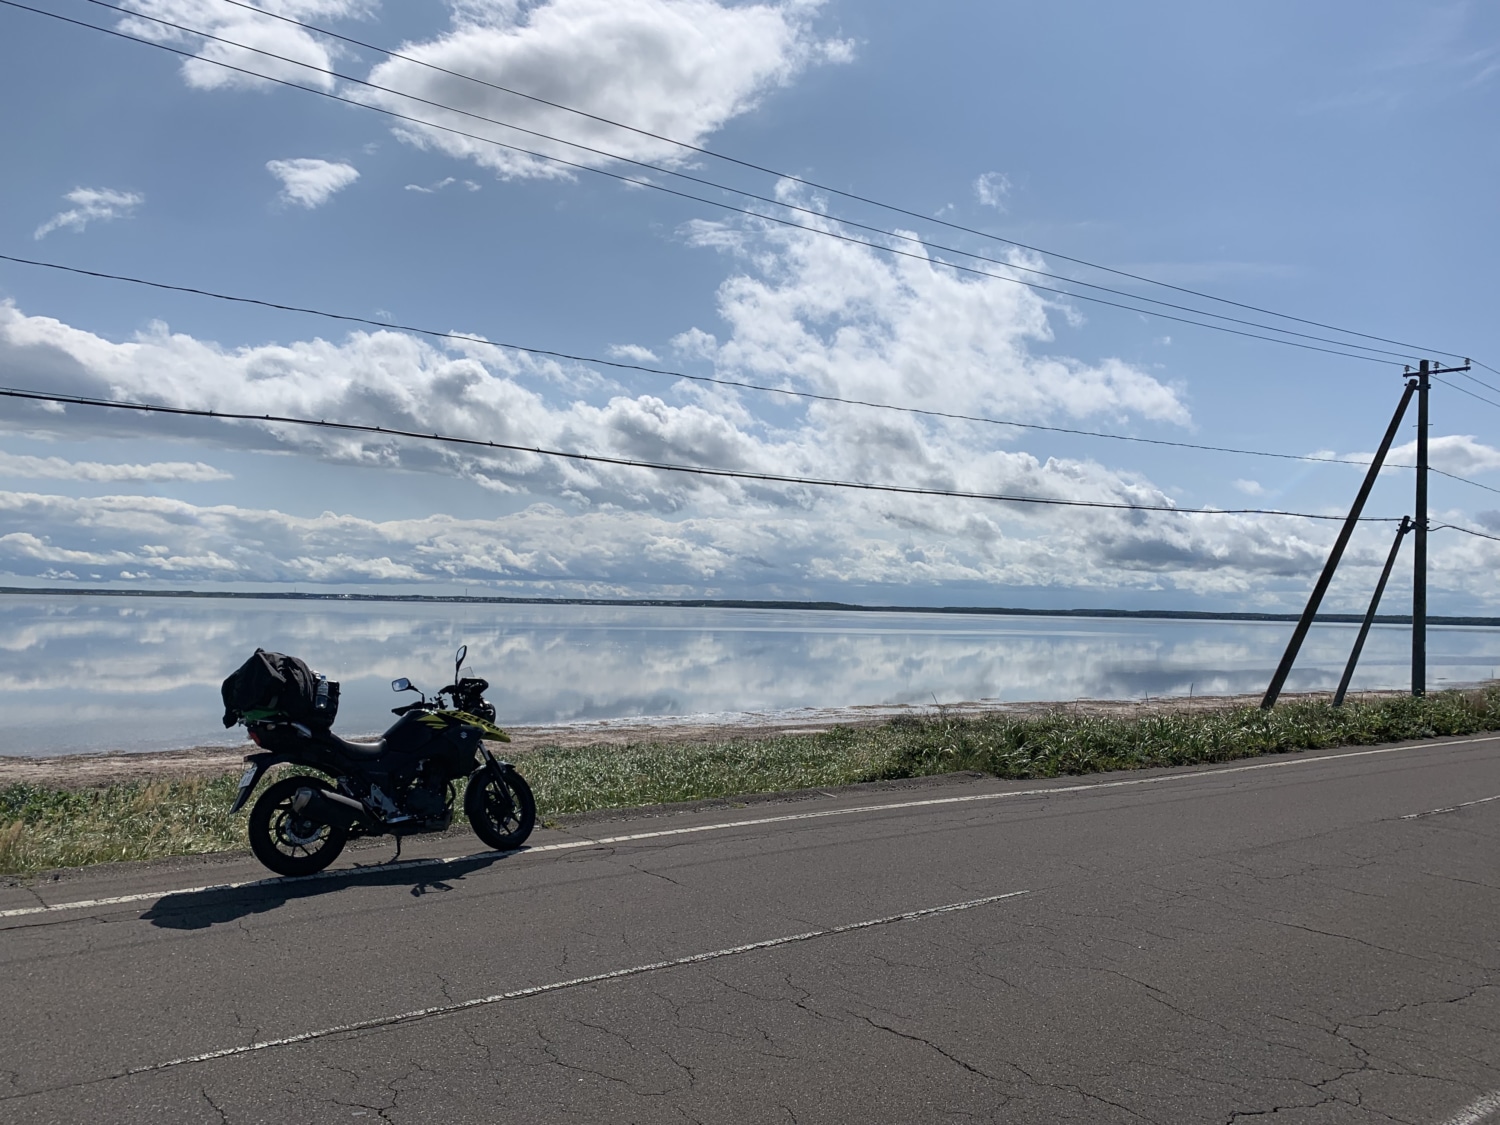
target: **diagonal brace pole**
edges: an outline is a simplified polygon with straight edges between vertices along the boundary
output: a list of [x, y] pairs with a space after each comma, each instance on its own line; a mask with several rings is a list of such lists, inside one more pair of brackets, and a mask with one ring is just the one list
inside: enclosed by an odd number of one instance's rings
[[1261, 704], [1262, 709], [1273, 708], [1351, 537], [1358, 523], [1364, 506], [1382, 467], [1408, 405], [1419, 384], [1415, 378], [1407, 382], [1404, 392], [1352, 506], [1270, 683]]
[[1355, 641], [1346, 667], [1333, 701], [1333, 707], [1341, 707], [1388, 581], [1393, 569], [1404, 537], [1414, 526], [1410, 517], [1403, 517], [1381, 575]]

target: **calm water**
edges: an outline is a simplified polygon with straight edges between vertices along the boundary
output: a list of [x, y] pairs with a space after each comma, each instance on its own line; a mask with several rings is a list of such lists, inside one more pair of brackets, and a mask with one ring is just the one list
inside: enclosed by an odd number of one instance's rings
[[[430, 690], [447, 683], [452, 651], [463, 641], [471, 648], [466, 670], [489, 679], [502, 726], [589, 719], [968, 700], [1062, 700], [1262, 691], [1292, 625], [870, 613], [570, 606], [496, 606], [0, 595], [0, 754], [34, 755], [105, 750], [147, 750], [241, 741], [242, 731], [222, 729], [219, 685], [257, 646], [291, 653], [343, 683], [337, 730], [348, 736], [377, 732], [391, 722], [389, 680], [404, 675]], [[1438, 628], [1429, 631], [1430, 686], [1489, 679], [1500, 665], [1500, 629]], [[1354, 626], [1325, 626], [1313, 629], [1287, 690], [1333, 689], [1347, 657]], [[1372, 630], [1354, 688], [1407, 687], [1409, 629], [1392, 626]]]

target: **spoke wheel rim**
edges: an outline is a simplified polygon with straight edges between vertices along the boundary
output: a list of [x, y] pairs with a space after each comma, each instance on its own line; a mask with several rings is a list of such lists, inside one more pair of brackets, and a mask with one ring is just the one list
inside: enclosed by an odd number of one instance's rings
[[274, 845], [279, 852], [290, 857], [310, 857], [317, 854], [328, 843], [330, 832], [329, 825], [316, 823], [297, 815], [292, 806], [292, 797], [277, 806], [273, 814], [271, 826], [271, 835]]
[[521, 818], [514, 793], [503, 782], [490, 777], [486, 781], [483, 795], [485, 812], [492, 825], [503, 834], [508, 835], [519, 827]]

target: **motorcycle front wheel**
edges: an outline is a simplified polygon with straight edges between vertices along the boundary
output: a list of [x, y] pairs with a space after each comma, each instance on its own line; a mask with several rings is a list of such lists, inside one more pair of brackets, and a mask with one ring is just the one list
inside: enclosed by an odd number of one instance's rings
[[532, 832], [535, 820], [535, 802], [529, 786], [521, 776], [512, 769], [498, 774], [486, 768], [478, 771], [469, 778], [464, 798], [464, 811], [476, 835], [491, 848], [502, 851], [518, 848]]
[[326, 781], [313, 776], [294, 776], [279, 780], [267, 788], [251, 809], [248, 822], [249, 840], [252, 852], [263, 865], [280, 875], [293, 877], [310, 875], [322, 870], [334, 861], [343, 850], [348, 836], [347, 830], [300, 816], [293, 807], [293, 800], [302, 788], [332, 789]]

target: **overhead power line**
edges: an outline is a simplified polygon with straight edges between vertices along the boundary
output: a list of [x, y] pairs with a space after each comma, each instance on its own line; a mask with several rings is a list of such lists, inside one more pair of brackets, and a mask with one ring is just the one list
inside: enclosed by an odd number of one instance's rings
[[[1432, 473], [1470, 485], [1493, 493], [1500, 494], [1500, 489], [1451, 473], [1433, 467], [1429, 465], [1427, 470]], [[1407, 468], [1415, 468], [1415, 466], [1400, 465], [1392, 467]]]
[[[1389, 338], [1353, 330], [1260, 307], [1052, 251], [865, 196], [687, 142], [426, 61], [415, 56], [384, 48], [299, 19], [236, 0], [221, 2], [349, 44], [551, 108], [681, 148], [688, 151], [874, 207], [1117, 276], [1269, 316], [1416, 351], [1458, 357], [1458, 353], [1424, 347]], [[115, 7], [97, 0], [89, 0], [102, 6]]]
[[1436, 531], [1448, 529], [1458, 531], [1468, 535], [1493, 541], [1500, 542], [1500, 536], [1495, 535], [1456, 525], [1450, 524], [1443, 524], [1430, 529]]
[[[664, 175], [739, 196], [818, 220], [831, 219], [844, 226], [924, 248], [928, 251], [954, 254], [1011, 270], [1186, 313], [1317, 342], [1406, 359], [1412, 358], [1410, 350], [1399, 352], [1303, 332], [1144, 296], [1133, 292], [1081, 280], [861, 222], [660, 165], [557, 136], [396, 89], [163, 18], [144, 14], [104, 0], [87, 0], [98, 7], [329, 76], [351, 84], [399, 97], [419, 104]], [[796, 226], [823, 234], [818, 228], [798, 222]], [[553, 161], [551, 154], [526, 153]]]
[[[473, 345], [480, 344], [501, 351], [512, 351], [636, 372], [794, 398], [943, 419], [1175, 448], [1305, 462], [1367, 466], [1368, 460], [1295, 454], [1170, 440], [1000, 419], [991, 417], [869, 401], [675, 370], [628, 362], [497, 341], [469, 335], [307, 307], [99, 271], [0, 253], [1, 261], [213, 299]], [[1500, 491], [1471, 480], [1433, 469], [1444, 476], [1491, 491]], [[1395, 464], [1392, 468], [1413, 468]]]
[[1456, 372], [1466, 379], [1475, 384], [1500, 395], [1500, 388], [1477, 378], [1467, 371], [1461, 370]]
[[1433, 375], [1432, 380], [1486, 404], [1500, 408], [1500, 402], [1487, 398], [1449, 381]]
[[[1173, 505], [1081, 500], [1002, 493], [985, 493], [767, 473], [616, 457], [372, 425], [281, 415], [220, 411], [79, 396], [0, 386], [0, 397], [43, 402], [217, 420], [293, 425], [378, 435], [621, 467], [761, 483], [1000, 502], [1028, 505], [1149, 512], [1179, 515], [1261, 515], [1321, 521], [1344, 521], [1344, 515], [1252, 508], [1226, 509], [1177, 507]], [[1362, 522], [1388, 523], [1399, 522], [1399, 517], [1360, 517]]]
[[[925, 264], [971, 275], [985, 277], [1047, 293], [1237, 336], [1265, 341], [1305, 350], [1391, 366], [1407, 366], [1346, 350], [1350, 347], [1371, 350], [1365, 345], [1340, 343], [1338, 347], [1328, 347], [1206, 322], [1042, 284], [905, 250], [789, 219], [783, 218], [675, 189], [646, 179], [630, 176], [529, 149], [343, 96], [339, 94], [268, 75], [216, 59], [204, 58], [192, 52], [20, 3], [15, 0], [0, 0], [0, 5], [30, 12], [187, 58], [194, 59], [234, 72], [315, 95], [330, 100], [374, 112], [394, 119], [447, 133], [570, 168], [656, 191], [774, 224], [864, 247], [895, 256], [921, 261]], [[268, 55], [303, 67], [307, 64], [226, 40], [220, 40], [246, 50]], [[1149, 301], [1153, 299], [1127, 294], [1128, 299]], [[1216, 316], [1220, 315], [1191, 310], [1199, 315]], [[1288, 331], [1269, 327], [1269, 331], [1284, 333]], [[1026, 269], [1007, 264], [1007, 269]]]

